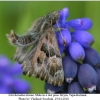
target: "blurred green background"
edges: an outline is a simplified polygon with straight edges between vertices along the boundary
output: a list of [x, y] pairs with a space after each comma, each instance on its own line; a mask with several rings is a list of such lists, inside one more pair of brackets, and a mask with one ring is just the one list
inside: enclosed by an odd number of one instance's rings
[[[11, 58], [13, 55], [15, 51], [15, 48], [9, 44], [5, 35], [5, 34], [10, 32], [11, 29], [14, 29], [15, 32], [19, 34], [23, 34], [24, 33], [29, 29], [32, 24], [33, 21], [39, 17], [43, 16], [47, 13], [51, 11], [57, 10], [61, 10], [62, 8], [67, 7], [69, 8], [70, 15], [68, 19], [68, 20], [77, 18], [88, 17], [93, 21], [93, 26], [91, 30], [88, 31], [92, 34], [94, 34], [93, 35], [95, 39], [95, 43], [93, 44], [93, 48], [95, 48], [99, 53], [100, 51], [100, 4], [99, 0], [98, 2], [93, 1], [89, 2], [83, 1], [75, 2], [77, 1], [42, 1], [29, 1], [31, 2], [26, 1], [22, 2], [21, 0], [20, 2], [14, 1], [10, 1], [8, 2], [0, 2], [0, 54], [4, 54], [5, 55], [9, 58]], [[31, 93], [45, 93], [44, 86], [44, 82], [39, 79], [35, 79], [34, 77], [30, 77], [22, 75], [22, 79], [23, 78], [31, 83], [32, 89], [31, 88]]]

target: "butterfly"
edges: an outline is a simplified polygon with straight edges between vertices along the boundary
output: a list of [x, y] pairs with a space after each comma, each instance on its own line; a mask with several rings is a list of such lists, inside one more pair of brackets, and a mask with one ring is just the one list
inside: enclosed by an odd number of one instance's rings
[[56, 24], [59, 19], [60, 16], [58, 12], [56, 11], [49, 13], [43, 17], [38, 18], [33, 24], [31, 28], [25, 33], [25, 35], [20, 36], [16, 34], [12, 29], [10, 33], [11, 34], [6, 34], [7, 37], [9, 41], [12, 45], [16, 46], [16, 51], [14, 57], [14, 58], [18, 63], [22, 64], [23, 74], [28, 74], [30, 76], [36, 76], [34, 77], [39, 78], [50, 84], [56, 85], [57, 86], [61, 86], [63, 84], [64, 78], [64, 73], [62, 63], [62, 59], [57, 42], [57, 41], [54, 29], [54, 24]]

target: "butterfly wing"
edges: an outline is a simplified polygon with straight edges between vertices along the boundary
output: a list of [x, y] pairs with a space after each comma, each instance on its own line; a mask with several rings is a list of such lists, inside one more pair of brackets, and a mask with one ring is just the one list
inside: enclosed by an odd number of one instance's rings
[[55, 33], [54, 33], [53, 29], [49, 28], [51, 29], [46, 30], [46, 33], [42, 36], [37, 44], [31, 47], [32, 48], [28, 51], [27, 52], [28, 48], [29, 47], [17, 48], [20, 50], [17, 50], [15, 56], [15, 60], [17, 57], [17, 61], [21, 63], [22, 63], [23, 67], [23, 72], [24, 74], [28, 74], [30, 76], [34, 75], [35, 77], [40, 78], [40, 79], [45, 81], [50, 84], [61, 86], [64, 80], [64, 74], [62, 64], [62, 60], [59, 50], [58, 45], [56, 39]]

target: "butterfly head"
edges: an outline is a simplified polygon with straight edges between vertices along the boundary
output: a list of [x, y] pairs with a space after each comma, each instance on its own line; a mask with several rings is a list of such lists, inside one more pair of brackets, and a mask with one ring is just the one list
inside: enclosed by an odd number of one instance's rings
[[59, 13], [57, 11], [53, 11], [55, 12], [52, 12], [46, 15], [46, 17], [47, 21], [53, 25], [58, 21], [59, 17]]

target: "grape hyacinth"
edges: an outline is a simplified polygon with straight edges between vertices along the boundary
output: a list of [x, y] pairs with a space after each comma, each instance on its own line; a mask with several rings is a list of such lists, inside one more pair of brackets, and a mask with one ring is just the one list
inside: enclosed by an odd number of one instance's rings
[[0, 55], [0, 94], [4, 94], [17, 93], [29, 93], [30, 89], [30, 84], [26, 81], [19, 77], [23, 74], [22, 73], [21, 65], [17, 63], [16, 62], [12, 64], [9, 59], [5, 56], [4, 55]]
[[[64, 8], [58, 12], [60, 16], [60, 17], [58, 21], [54, 26], [54, 28], [58, 44], [60, 52], [62, 56], [62, 62], [64, 73], [64, 83], [61, 87], [57, 86], [49, 85], [46, 83], [46, 88], [45, 88], [47, 93], [76, 93], [74, 94], [85, 93], [100, 93], [100, 56], [99, 54], [92, 46], [94, 42], [94, 38], [92, 34], [87, 31], [91, 29], [93, 24], [90, 18], [81, 18], [69, 20], [70, 21], [66, 20], [69, 16], [69, 10], [68, 8]], [[73, 30], [73, 31], [71, 30], [72, 28]], [[63, 55], [64, 53], [64, 57]], [[49, 89], [49, 92], [48, 91]]]

